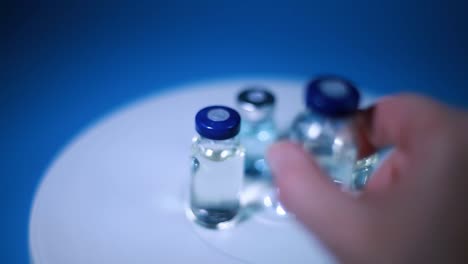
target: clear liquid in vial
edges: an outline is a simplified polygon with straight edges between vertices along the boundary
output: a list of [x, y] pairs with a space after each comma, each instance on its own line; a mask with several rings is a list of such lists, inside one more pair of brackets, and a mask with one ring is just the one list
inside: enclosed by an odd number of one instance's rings
[[331, 120], [315, 114], [311, 112], [305, 112], [298, 116], [291, 127], [290, 136], [293, 141], [301, 142], [306, 150], [313, 155], [325, 173], [330, 176], [332, 181], [346, 189], [353, 189], [353, 181], [352, 174], [357, 157], [357, 149], [352, 139], [352, 135], [347, 125], [348, 120]]
[[241, 137], [241, 141], [246, 150], [245, 171], [247, 176], [260, 176], [270, 178], [268, 167], [265, 160], [265, 154], [269, 146], [276, 140], [277, 136], [276, 128], [272, 120], [268, 119], [260, 122], [244, 122], [242, 126]]
[[190, 204], [190, 208], [196, 222], [208, 228], [221, 229], [223, 225], [235, 219], [239, 212], [240, 208], [240, 192], [243, 184], [244, 154], [243, 148], [236, 144], [233, 139], [220, 141], [215, 140], [203, 139], [195, 136], [192, 148], [192, 175]]
[[323, 169], [332, 179], [336, 183], [348, 190], [361, 190], [367, 182], [379, 160], [379, 155], [377, 154], [358, 160], [358, 150], [354, 128], [354, 120], [359, 111], [360, 95], [358, 88], [351, 81], [336, 75], [321, 75], [309, 82], [306, 87], [305, 101], [306, 111], [298, 115], [294, 121], [290, 133], [290, 138], [302, 144], [316, 159]]
[[370, 156], [357, 160], [357, 148], [353, 141], [352, 131], [347, 128], [349, 120], [331, 120], [309, 113], [302, 113], [295, 121], [291, 129], [291, 139], [302, 143], [307, 151], [313, 155], [326, 173], [331, 177], [332, 181], [349, 190], [362, 190], [366, 184], [376, 167], [380, 159], [378, 154], [374, 154]]

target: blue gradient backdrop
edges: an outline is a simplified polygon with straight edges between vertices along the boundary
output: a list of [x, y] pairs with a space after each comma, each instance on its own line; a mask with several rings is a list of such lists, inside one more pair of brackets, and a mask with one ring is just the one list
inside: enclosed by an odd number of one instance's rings
[[29, 212], [34, 192], [43, 173], [56, 155], [77, 133], [97, 119], [123, 104], [149, 94], [194, 81], [244, 76], [305, 77], [321, 72], [335, 72], [351, 77], [359, 84], [381, 93], [390, 93], [407, 90], [428, 94], [446, 102], [463, 107], [468, 106], [467, 49], [467, 19], [464, 13], [466, 7], [461, 3], [446, 1], [291, 1], [287, 3], [240, 1], [162, 1], [150, 4], [137, 3], [132, 1], [107, 4], [72, 1], [57, 4], [21, 1], [0, 2], [1, 31], [0, 76], [0, 172], [1, 230], [0, 263], [28, 263], [28, 230]]

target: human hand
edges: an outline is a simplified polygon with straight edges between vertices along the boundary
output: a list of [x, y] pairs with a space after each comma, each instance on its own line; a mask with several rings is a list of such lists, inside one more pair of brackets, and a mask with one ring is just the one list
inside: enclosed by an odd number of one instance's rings
[[361, 136], [361, 151], [367, 152], [393, 145], [394, 150], [389, 157], [374, 174], [361, 194], [357, 198], [339, 190], [321, 170], [311, 155], [307, 154], [302, 147], [290, 142], [278, 142], [269, 149], [267, 157], [277, 185], [280, 191], [280, 199], [288, 210], [310, 231], [316, 234], [319, 238], [335, 255], [340, 262], [348, 263], [468, 263], [468, 114], [445, 106], [423, 97], [412, 95], [401, 95], [383, 99], [373, 107], [359, 114], [357, 122], [364, 132]]

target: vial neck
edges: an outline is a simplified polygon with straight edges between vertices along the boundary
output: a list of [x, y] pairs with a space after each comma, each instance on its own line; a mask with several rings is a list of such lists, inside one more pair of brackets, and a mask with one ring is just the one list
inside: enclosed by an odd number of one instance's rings
[[242, 119], [242, 123], [245, 124], [252, 126], [261, 125], [266, 124], [273, 123], [273, 119], [271, 115], [270, 115], [260, 119], [254, 119], [244, 118]]
[[223, 145], [238, 145], [240, 141], [239, 137], [237, 134], [236, 136], [231, 138], [220, 140], [211, 139], [201, 136], [198, 137], [198, 141], [200, 144], [204, 144]]
[[271, 120], [273, 117], [273, 110], [274, 110], [273, 106], [269, 107], [268, 107], [260, 109], [241, 109], [242, 120], [244, 121], [248, 121], [250, 123], [258, 123], [263, 122], [267, 120]]
[[319, 116], [324, 119], [326, 119], [332, 121], [341, 122], [353, 119], [357, 112], [350, 113], [338, 115], [332, 115], [319, 112], [312, 108], [308, 108], [310, 107], [306, 108], [306, 114], [310, 115]]

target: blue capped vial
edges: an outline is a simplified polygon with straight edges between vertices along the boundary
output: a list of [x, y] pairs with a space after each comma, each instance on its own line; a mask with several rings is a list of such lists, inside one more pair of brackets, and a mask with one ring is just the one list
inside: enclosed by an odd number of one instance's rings
[[277, 138], [277, 128], [274, 121], [273, 116], [275, 105], [275, 98], [273, 94], [265, 88], [259, 87], [250, 87], [240, 92], [237, 97], [237, 106], [242, 117], [241, 142], [246, 151], [245, 173], [248, 176], [256, 178], [261, 177], [270, 179], [265, 160], [265, 154], [267, 149]]
[[246, 180], [249, 196], [256, 197], [257, 201], [261, 205], [272, 210], [269, 211], [274, 213], [274, 219], [278, 216], [283, 217], [287, 214], [278, 199], [277, 190], [273, 183], [272, 178], [265, 159], [265, 155], [268, 147], [278, 139], [278, 132], [277, 127], [274, 121], [275, 97], [272, 92], [263, 87], [257, 86], [252, 86], [241, 91], [237, 97], [237, 106], [242, 117], [241, 142], [246, 151], [246, 155], [245, 170]]
[[234, 110], [228, 107], [222, 106], [212, 106], [201, 109], [196, 115], [195, 120], [195, 127], [198, 134], [192, 139], [192, 164], [190, 190], [190, 206], [189, 215], [197, 223], [208, 228], [220, 229], [231, 226], [240, 209], [240, 196], [243, 180], [244, 156], [244, 151], [240, 144], [238, 134], [240, 130], [241, 120], [240, 115]]
[[324, 171], [329, 175], [334, 182], [340, 185], [345, 189], [355, 189], [354, 185], [353, 172], [357, 159], [358, 151], [353, 132], [351, 123], [354, 116], [358, 109], [360, 99], [360, 95], [357, 88], [349, 81], [337, 76], [322, 76], [308, 83], [305, 95], [306, 110], [295, 118], [290, 131], [290, 137], [293, 141], [300, 142], [309, 153], [313, 154], [315, 158]]

